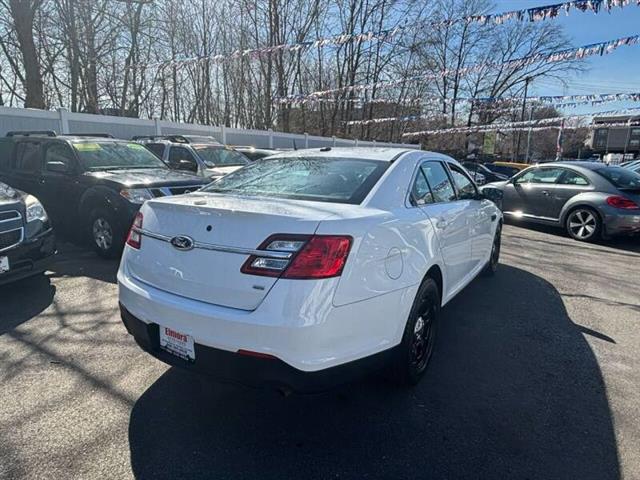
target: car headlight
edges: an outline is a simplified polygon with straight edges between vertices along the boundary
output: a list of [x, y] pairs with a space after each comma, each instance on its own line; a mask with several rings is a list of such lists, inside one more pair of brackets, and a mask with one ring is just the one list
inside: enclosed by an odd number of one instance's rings
[[120, 191], [120, 195], [132, 203], [141, 204], [148, 200], [153, 198], [153, 196], [149, 189], [145, 188], [138, 188], [136, 189], [124, 189]]
[[26, 203], [26, 218], [28, 223], [39, 220], [44, 223], [48, 221], [48, 217], [46, 212], [44, 208], [37, 198], [30, 195], [26, 198], [25, 205]]

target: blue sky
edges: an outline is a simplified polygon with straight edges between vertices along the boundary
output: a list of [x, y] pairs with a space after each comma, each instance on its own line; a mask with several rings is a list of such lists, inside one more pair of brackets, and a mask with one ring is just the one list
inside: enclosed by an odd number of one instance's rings
[[[628, 47], [622, 47], [608, 55], [591, 57], [585, 62], [589, 71], [568, 78], [569, 86], [565, 87], [551, 79], [532, 84], [532, 95], [563, 95], [599, 93], [640, 92], [640, 45]], [[575, 46], [593, 43], [640, 34], [640, 8], [634, 2], [625, 8], [613, 8], [610, 14], [604, 11], [596, 15], [591, 12], [583, 13], [573, 8], [568, 16], [562, 13], [560, 17], [547, 21], [561, 24]], [[522, 9], [557, 3], [563, 0], [497, 0], [494, 12]], [[606, 104], [595, 107], [587, 107], [576, 109], [567, 109], [566, 113], [588, 113], [634, 106], [640, 108], [640, 103], [627, 103], [619, 102]]]

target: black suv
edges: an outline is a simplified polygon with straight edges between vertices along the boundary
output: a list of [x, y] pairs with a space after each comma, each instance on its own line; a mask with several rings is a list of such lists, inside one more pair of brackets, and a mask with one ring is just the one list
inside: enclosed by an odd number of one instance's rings
[[106, 258], [116, 256], [121, 252], [129, 228], [137, 211], [145, 200], [157, 197], [187, 193], [198, 189], [207, 182], [203, 179], [187, 173], [172, 170], [140, 144], [112, 138], [108, 136], [58, 135], [51, 132], [9, 132], [6, 138], [0, 138], [0, 179], [13, 187], [18, 188], [39, 198], [50, 215], [54, 226], [73, 231], [80, 229], [88, 233], [98, 254]]
[[46, 270], [56, 250], [55, 239], [46, 211], [36, 197], [12, 188], [5, 184], [0, 182], [0, 285], [29, 276], [38, 274]]

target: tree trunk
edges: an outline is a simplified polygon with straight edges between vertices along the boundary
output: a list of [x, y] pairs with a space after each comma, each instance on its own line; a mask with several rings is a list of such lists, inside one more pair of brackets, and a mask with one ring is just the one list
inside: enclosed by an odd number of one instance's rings
[[26, 93], [25, 104], [25, 108], [34, 108], [45, 109], [42, 74], [33, 36], [33, 28], [35, 12], [40, 5], [40, 1], [20, 0], [10, 0], [9, 4], [23, 61], [25, 73], [25, 89]]

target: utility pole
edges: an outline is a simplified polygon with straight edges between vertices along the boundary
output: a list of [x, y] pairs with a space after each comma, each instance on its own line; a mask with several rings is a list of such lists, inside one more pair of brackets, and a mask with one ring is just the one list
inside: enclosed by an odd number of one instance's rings
[[[531, 81], [531, 77], [525, 77], [525, 86], [524, 93], [523, 102], [520, 121], [524, 121], [524, 118], [526, 110], [526, 104], [528, 93], [528, 86]], [[518, 130], [517, 140], [517, 144], [514, 161], [518, 162], [520, 149], [521, 139], [521, 130]]]
[[[527, 136], [527, 145], [525, 157], [525, 163], [529, 164], [530, 154], [531, 138], [532, 132], [532, 128], [530, 125], [529, 128]], [[529, 121], [531, 122], [535, 106], [533, 104], [530, 109], [529, 117]]]
[[627, 134], [625, 142], [623, 158], [623, 163], [626, 159], [626, 157], [631, 135], [631, 129], [632, 121], [633, 117], [629, 117], [629, 119], [627, 123]]

